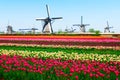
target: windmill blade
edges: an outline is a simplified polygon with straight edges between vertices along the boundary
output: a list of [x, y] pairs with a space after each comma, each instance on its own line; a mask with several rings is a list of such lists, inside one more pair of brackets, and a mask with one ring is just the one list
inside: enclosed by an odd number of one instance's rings
[[50, 17], [49, 12], [48, 5], [46, 5], [47, 13], [48, 17]]
[[76, 30], [75, 28], [74, 31]]
[[108, 28], [112, 28], [114, 27], [110, 27]]
[[109, 27], [109, 24], [107, 20], [107, 27]]
[[30, 29], [18, 29], [21, 30], [32, 30]]
[[70, 28], [73, 30], [73, 27]]
[[83, 16], [81, 16], [81, 26], [83, 23]]
[[32, 30], [39, 30], [36, 28], [32, 28]]
[[84, 26], [89, 26], [91, 24], [84, 24]]
[[45, 22], [43, 26], [42, 32], [44, 32], [44, 30], [46, 26], [47, 24], [48, 26], [48, 22]]
[[43, 21], [47, 19], [45, 18], [36, 18], [36, 21], [38, 21], [42, 20]]
[[53, 19], [63, 19], [63, 17], [53, 17], [55, 18], [50, 18]]
[[46, 26], [45, 23], [42, 29], [42, 32], [44, 32], [45, 26]]
[[79, 24], [75, 24], [72, 26], [82, 26]]

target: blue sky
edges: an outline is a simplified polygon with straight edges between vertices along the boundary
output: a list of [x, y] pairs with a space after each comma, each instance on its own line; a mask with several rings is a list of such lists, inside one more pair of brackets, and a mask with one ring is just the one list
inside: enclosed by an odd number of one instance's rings
[[[50, 12], [50, 16], [53, 17], [63, 17], [63, 20], [57, 20], [53, 23], [53, 27], [54, 31], [63, 30], [63, 32], [66, 27], [71, 28], [73, 24], [79, 24], [81, 16], [85, 17], [84, 18], [84, 23], [90, 24], [91, 25], [86, 27], [87, 30], [91, 28], [93, 28], [101, 31], [102, 32], [104, 31], [104, 27], [106, 27], [106, 22], [108, 19], [109, 25], [114, 27], [111, 31], [119, 32], [120, 33], [120, 12], [120, 0], [0, 0], [0, 31], [5, 31], [8, 24], [8, 23], [13, 26], [13, 29], [17, 31], [18, 29], [25, 28], [30, 28], [34, 27], [39, 29], [40, 32], [42, 28], [41, 22], [39, 22], [35, 21], [35, 18], [44, 18], [48, 15], [46, 13], [46, 9], [45, 5], [48, 4], [49, 6]], [[79, 27], [75, 27], [74, 28], [78, 29], [76, 30], [79, 31]]]

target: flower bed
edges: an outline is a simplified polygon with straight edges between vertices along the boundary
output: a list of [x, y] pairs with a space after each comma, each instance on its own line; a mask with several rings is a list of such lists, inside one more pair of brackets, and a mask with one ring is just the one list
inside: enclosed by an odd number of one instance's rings
[[120, 53], [114, 54], [110, 53], [112, 54], [108, 53], [110, 54], [100, 53], [78, 53], [80, 54], [76, 53], [72, 52], [73, 53], [59, 52], [61, 51], [57, 52], [53, 52], [41, 51], [28, 51], [14, 50], [0, 50], [0, 55], [4, 55], [15, 56], [13, 55], [21, 56], [25, 58], [29, 57], [34, 58], [49, 59], [55, 59], [70, 60], [94, 60], [104, 62], [116, 61], [120, 61]]
[[15, 56], [11, 57], [6, 55], [1, 55], [0, 58], [0, 75], [1, 73], [0, 78], [1, 77], [7, 80], [26, 80], [40, 80], [38, 79], [45, 80], [47, 79], [52, 80], [67, 80], [65, 79], [72, 80], [80, 80], [78, 79], [85, 80], [108, 80], [106, 79], [115, 80], [119, 80], [120, 78], [120, 62], [105, 62], [93, 61], [87, 60], [83, 61], [79, 60], [70, 60], [52, 59], [44, 59], [46, 60], [35, 58], [29, 58], [31, 57], [24, 58], [20, 56]]
[[3, 45], [5, 46], [0, 46], [0, 50], [4, 50], [11, 51], [9, 50], [17, 51], [21, 51], [34, 52], [34, 51], [37, 52], [42, 52], [40, 51], [44, 52], [53, 53], [62, 52], [66, 54], [76, 53], [79, 54], [92, 54], [90, 53], [97, 54], [108, 54], [115, 55], [113, 54], [118, 55], [120, 55], [120, 50], [108, 49], [103, 49], [89, 48], [79, 48], [71, 47], [73, 48], [69, 47], [70, 48], [66, 47], [59, 47], [61, 46], [57, 47], [49, 46], [48, 47], [42, 46], [13, 46]]
[[66, 41], [62, 40], [56, 40], [58, 39], [54, 40], [50, 39], [52, 40], [45, 40], [47, 39], [41, 40], [28, 40], [30, 39], [26, 40], [28, 39], [24, 40], [18, 39], [19, 40], [10, 39], [12, 40], [8, 39], [6, 40], [2, 39], [1, 41], [0, 39], [0, 43], [10, 43], [25, 44], [29, 44], [44, 45], [65, 45], [76, 46], [80, 45], [78, 46], [120, 46], [120, 42], [117, 42], [113, 40], [114, 41], [108, 41], [110, 40], [106, 41], [108, 40], [104, 41], [104, 39], [102, 43], [102, 40], [95, 40], [94, 42], [94, 38], [92, 42], [92, 40], [93, 39], [84, 41], [80, 40], [77, 41], [66, 39]]
[[94, 36], [83, 36], [85, 37], [81, 36], [0, 36], [0, 44], [3, 43], [8, 43], [23, 44], [28, 44], [43, 45], [61, 45], [68, 46], [66, 45], [73, 46], [120, 46], [120, 39], [116, 38], [109, 38]]
[[36, 36], [29, 36], [31, 35], [27, 36], [28, 35], [21, 36], [23, 35], [17, 36], [13, 36], [9, 35], [7, 36], [0, 36], [0, 38], [59, 38], [57, 39], [62, 38], [104, 38], [106, 37], [98, 36], [63, 36], [59, 35], [61, 36], [53, 35], [48, 35], [50, 36], [46, 35], [42, 36], [43, 35], [38, 36], [40, 35]]
[[52, 41], [50, 40], [57, 41], [55, 40], [62, 41], [60, 40], [64, 41], [68, 41], [67, 40], [72, 41], [76, 41], [87, 42], [85, 41], [90, 42], [88, 41], [92, 42], [90, 41], [94, 42], [99, 41], [100, 42], [104, 42], [102, 41], [107, 42], [120, 42], [120, 39], [118, 38], [110, 38], [99, 36], [0, 36], [0, 40], [43, 40]]
[[49, 48], [47, 47], [60, 48], [80, 48], [78, 49], [82, 48], [89, 49], [89, 48], [102, 49], [107, 49], [120, 50], [120, 46], [96, 46], [98, 45], [92, 46], [87, 46], [73, 45], [69, 46], [71, 45], [44, 45], [30, 44], [24, 44], [10, 43], [0, 43], [0, 46], [16, 46], [17, 48], [17, 46], [30, 47], [30, 46], [35, 47], [44, 47]]
[[94, 36], [54, 36], [50, 35], [52, 36], [0, 36], [0, 80], [51, 80], [109, 80], [119, 80], [120, 78], [120, 39], [116, 38], [109, 38]]

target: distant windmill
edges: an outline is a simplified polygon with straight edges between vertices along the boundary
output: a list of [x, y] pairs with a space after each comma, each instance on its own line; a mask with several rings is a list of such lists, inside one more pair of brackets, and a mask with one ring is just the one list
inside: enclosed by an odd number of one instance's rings
[[12, 26], [8, 25], [7, 28], [7, 34], [13, 34], [14, 31], [13, 30]]
[[7, 32], [7, 34], [13, 34], [14, 32], [12, 27], [9, 23], [9, 19], [8, 21]]
[[110, 27], [108, 21], [107, 22], [107, 27], [104, 28], [104, 33], [109, 33], [110, 32], [110, 28], [114, 28], [112, 27]]
[[49, 9], [48, 10], [48, 5], [46, 5], [47, 13], [48, 17], [46, 18], [41, 19], [43, 18], [37, 18], [36, 21], [43, 21], [44, 23], [42, 30], [43, 33], [53, 33], [52, 22], [53, 21], [57, 19], [62, 19], [62, 17], [58, 17], [50, 18]]
[[79, 26], [80, 28], [81, 33], [82, 32], [86, 32], [85, 27], [85, 26], [89, 26], [91, 24], [83, 24], [83, 16], [81, 16], [81, 24], [75, 24], [72, 26]]
[[33, 28], [29, 29], [18, 29], [21, 31], [28, 30], [32, 31], [33, 34], [35, 34], [35, 31], [39, 29], [36, 28]]
[[69, 33], [71, 33], [75, 31], [77, 29], [73, 29], [71, 26], [71, 29], [69, 29], [66, 27], [65, 31]]

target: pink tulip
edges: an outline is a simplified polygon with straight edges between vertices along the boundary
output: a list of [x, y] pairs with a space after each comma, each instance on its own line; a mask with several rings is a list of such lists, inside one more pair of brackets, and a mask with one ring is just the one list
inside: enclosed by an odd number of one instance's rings
[[79, 77], [77, 76], [74, 77], [76, 78], [74, 79], [79, 80]]

